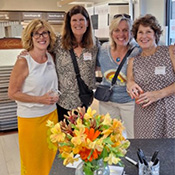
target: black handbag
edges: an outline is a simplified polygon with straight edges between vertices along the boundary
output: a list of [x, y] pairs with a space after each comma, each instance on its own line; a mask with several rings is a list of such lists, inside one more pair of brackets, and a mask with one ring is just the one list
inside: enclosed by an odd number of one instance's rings
[[94, 96], [97, 100], [106, 102], [110, 100], [110, 97], [113, 92], [113, 90], [114, 84], [115, 84], [120, 71], [127, 58], [133, 50], [136, 47], [131, 48], [133, 49], [128, 50], [128, 51], [120, 64], [117, 70], [116, 71], [111, 83], [111, 86], [103, 85], [101, 84], [97, 86]]
[[106, 102], [109, 101], [110, 97], [112, 93], [112, 90], [113, 86], [110, 86], [110, 87], [106, 85], [98, 85], [98, 87], [96, 89], [94, 96], [97, 100]]
[[79, 69], [76, 58], [75, 54], [72, 48], [70, 51], [70, 52], [74, 67], [74, 68], [76, 75], [77, 80], [79, 88], [79, 97], [81, 101], [86, 108], [86, 109], [92, 104], [94, 95], [94, 92], [91, 90], [89, 88], [86, 84], [82, 79], [80, 74]]

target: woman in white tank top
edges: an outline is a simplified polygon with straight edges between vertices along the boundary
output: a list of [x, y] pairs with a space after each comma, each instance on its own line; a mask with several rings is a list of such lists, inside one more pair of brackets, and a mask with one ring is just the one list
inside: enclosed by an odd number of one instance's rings
[[53, 161], [57, 152], [49, 150], [49, 146], [47, 142], [47, 132], [46, 121], [49, 119], [56, 123], [58, 119], [56, 107], [56, 103], [59, 97], [51, 95], [50, 91], [53, 89], [57, 90], [58, 86], [58, 82], [54, 64], [52, 56], [46, 51], [52, 51], [56, 38], [54, 32], [49, 24], [45, 21], [36, 19], [30, 22], [23, 32], [22, 39], [23, 46], [29, 53], [28, 55], [18, 58], [12, 71], [10, 80], [9, 89], [8, 93], [10, 98], [16, 100], [17, 104], [18, 127], [19, 141], [20, 152], [21, 162], [21, 174], [30, 175], [39, 175], [37, 174], [47, 175], [49, 174]]

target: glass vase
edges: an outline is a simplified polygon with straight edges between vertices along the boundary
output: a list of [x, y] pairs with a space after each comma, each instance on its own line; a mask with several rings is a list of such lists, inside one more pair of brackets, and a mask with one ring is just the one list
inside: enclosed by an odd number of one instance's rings
[[[94, 165], [99, 167], [95, 170], [91, 172], [93, 173], [91, 174], [96, 175], [110, 175], [110, 171], [109, 166], [104, 164], [103, 159], [98, 160], [96, 161], [96, 165]], [[75, 173], [75, 175], [86, 175], [84, 171], [84, 162], [81, 162], [77, 167]]]

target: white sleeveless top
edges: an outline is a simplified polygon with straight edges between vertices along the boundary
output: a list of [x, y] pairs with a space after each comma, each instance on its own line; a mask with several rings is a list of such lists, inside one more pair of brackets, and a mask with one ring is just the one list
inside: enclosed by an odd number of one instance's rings
[[[48, 92], [49, 90], [54, 89], [58, 89], [58, 81], [54, 63], [52, 57], [48, 52], [47, 54], [48, 60], [44, 63], [41, 64], [36, 62], [29, 54], [23, 57], [27, 60], [27, 61], [29, 73], [25, 80], [22, 88], [22, 92], [32, 96], [41, 96]], [[48, 114], [56, 109], [56, 104], [50, 105], [35, 103], [31, 103], [16, 101], [17, 103], [17, 115], [21, 117], [26, 118], [40, 117], [44, 115]]]

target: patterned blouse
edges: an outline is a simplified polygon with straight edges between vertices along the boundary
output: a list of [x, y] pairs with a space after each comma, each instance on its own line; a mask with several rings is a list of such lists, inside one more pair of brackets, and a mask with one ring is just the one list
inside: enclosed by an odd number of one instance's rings
[[[61, 45], [61, 36], [58, 36], [56, 43], [55, 51], [54, 52], [56, 56], [55, 59], [56, 67], [58, 78], [59, 89], [62, 93], [59, 100], [58, 104], [62, 107], [68, 110], [71, 110], [83, 105], [79, 98], [79, 90], [77, 82], [76, 76], [73, 65], [72, 59], [68, 50], [63, 49]], [[95, 75], [96, 59], [98, 50], [98, 46], [94, 46], [92, 49], [88, 49], [84, 48], [79, 58], [75, 53], [80, 72], [81, 77], [91, 90], [95, 87]]]

